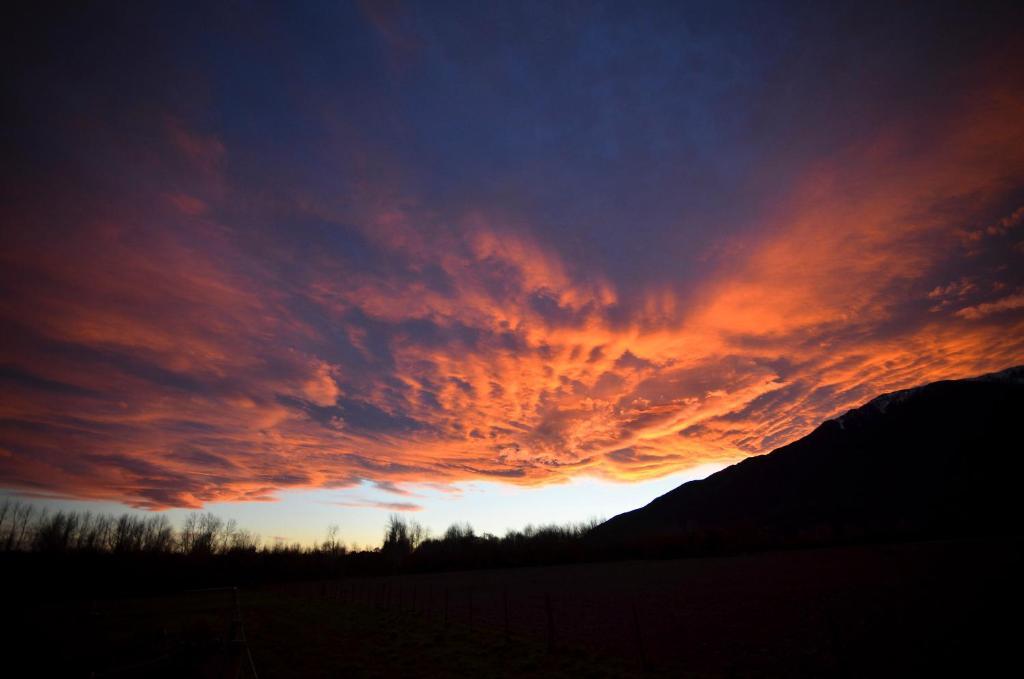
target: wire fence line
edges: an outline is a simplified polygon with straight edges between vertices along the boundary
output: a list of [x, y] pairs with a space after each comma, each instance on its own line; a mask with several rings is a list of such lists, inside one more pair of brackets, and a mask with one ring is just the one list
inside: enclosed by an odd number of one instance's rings
[[[219, 601], [207, 602], [205, 606], [193, 606], [186, 611], [185, 616], [211, 612], [222, 617], [225, 631], [223, 636], [211, 636], [203, 651], [213, 651], [220, 661], [224, 671], [218, 674], [235, 679], [259, 678], [249, 641], [246, 635], [238, 587], [233, 586], [185, 590], [177, 595], [177, 600], [198, 595], [228, 595]], [[156, 669], [160, 666], [182, 660], [185, 655], [196, 652], [196, 645], [180, 640], [163, 644], [164, 648], [159, 654], [117, 666], [92, 671], [88, 676], [96, 678], [134, 675], [141, 670]]]
[[[745, 651], [750, 662], [759, 662], [756, 656], [790, 633], [790, 623], [799, 623], [815, 656], [806, 662], [832, 674], [848, 665], [851, 651], [843, 643], [846, 632], [837, 625], [836, 602], [811, 594], [797, 605], [778, 610], [775, 601], [746, 600], [746, 590], [730, 594], [729, 614], [717, 612], [717, 602], [710, 593], [692, 591], [701, 584], [678, 581], [673, 585], [626, 586], [610, 591], [590, 591], [574, 582], [561, 587], [539, 581], [517, 581], [510, 584], [484, 578], [475, 581], [442, 575], [375, 577], [287, 584], [280, 587], [289, 594], [337, 605], [339, 609], [358, 608], [395, 615], [413, 616], [440, 629], [475, 629], [546, 648], [547, 652], [578, 651], [620, 660], [644, 672], [655, 669], [706, 666], [716, 668], [735, 666], [742, 675], [742, 665], [731, 665], [732, 645], [709, 639], [705, 625], [718, 625], [728, 616], [730, 626], [747, 626], [736, 633], [757, 641], [759, 648]], [[735, 615], [736, 609], [752, 611], [749, 621]], [[765, 628], [765, 622], [774, 618], [776, 629]]]
[[[361, 626], [387, 631], [408, 619], [416, 638], [435, 638], [459, 651], [477, 642], [492, 646], [496, 636], [529, 643], [521, 649], [576, 652], [585, 649], [623, 665], [692, 674], [743, 676], [752, 673], [810, 676], [856, 674], [878, 668], [895, 656], [902, 667], [917, 668], [923, 651], [942, 638], [952, 647], [972, 631], [974, 617], [956, 614], [966, 606], [988, 605], [993, 591], [986, 582], [987, 566], [947, 544], [757, 554], [726, 559], [620, 562], [587, 566], [360, 576], [264, 585], [250, 602], [249, 631], [261, 635], [288, 614], [296, 624], [322, 625], [334, 620], [338, 637], [334, 645], [359, 642]], [[226, 641], [237, 646], [245, 675], [255, 675], [255, 659], [267, 652], [265, 673], [290, 645], [251, 648], [241, 625], [242, 608], [232, 587], [229, 606], [218, 591], [210, 593], [231, 616]], [[925, 569], [941, 569], [932, 581], [906, 576]], [[935, 603], [939, 591], [956, 604], [947, 609]], [[315, 606], [286, 600], [287, 594], [317, 601]], [[142, 654], [119, 656], [121, 661], [142, 660]], [[169, 650], [154, 647], [153, 660]], [[297, 635], [291, 643], [300, 647], [305, 640]], [[452, 629], [451, 635], [438, 636], [433, 632]], [[466, 634], [473, 630], [486, 630], [486, 635]]]
[[[561, 587], [533, 579], [507, 581], [479, 574], [355, 578], [287, 583], [265, 587], [267, 595], [289, 595], [319, 602], [363, 625], [385, 625], [396, 616], [406, 617], [460, 639], [460, 632], [476, 631], [551, 652], [583, 652], [630, 665], [642, 671], [721, 661], [722, 656], [695, 658], [708, 639], [697, 631], [707, 619], [707, 610], [688, 610], [678, 588], [672, 593], [660, 584], [647, 590], [629, 585], [613, 591], [588, 591], [587, 583], [563, 582]], [[254, 654], [245, 629], [240, 591], [235, 587], [186, 590], [174, 598], [183, 605], [159, 614], [168, 616], [206, 615], [223, 632], [211, 634], [208, 647], [184, 642], [168, 643], [147, 658], [139, 649], [133, 661], [91, 674], [95, 677], [114, 677], [153, 673], [192, 661], [219, 668], [203, 676], [258, 677]], [[817, 664], [836, 669], [844, 666], [843, 630], [838, 628], [834, 618], [820, 620], [823, 651], [830, 656]], [[121, 656], [122, 660], [132, 659], [130, 652]], [[680, 624], [689, 617], [690, 625]]]
[[521, 588], [505, 586], [454, 585], [431, 582], [406, 581], [396, 577], [377, 579], [348, 579], [287, 584], [281, 587], [288, 594], [337, 604], [340, 608], [353, 607], [393, 614], [415, 616], [444, 630], [457, 627], [485, 630], [515, 640], [541, 644], [550, 652], [568, 649], [578, 649], [635, 659], [639, 666], [647, 668], [648, 664], [644, 640], [647, 608], [625, 598], [594, 598], [567, 591], [525, 591]]

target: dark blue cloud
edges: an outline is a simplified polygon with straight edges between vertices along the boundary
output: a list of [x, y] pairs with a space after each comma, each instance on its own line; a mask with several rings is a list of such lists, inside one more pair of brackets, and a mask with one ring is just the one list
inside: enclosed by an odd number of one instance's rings
[[1020, 231], [1000, 226], [1024, 204], [1017, 150], [1021, 7], [954, 3], [601, 2], [202, 4], [159, 2], [116, 7], [76, 5], [9, 12], [0, 44], [8, 71], [0, 136], [4, 245], [0, 258], [1, 381], [14, 406], [0, 423], [0, 480], [34, 488], [46, 477], [54, 488], [155, 506], [265, 496], [276, 487], [479, 477], [535, 481], [584, 469], [625, 478], [668, 471], [678, 446], [695, 460], [757, 451], [792, 438], [835, 409], [888, 384], [1002, 367], [1019, 358]]

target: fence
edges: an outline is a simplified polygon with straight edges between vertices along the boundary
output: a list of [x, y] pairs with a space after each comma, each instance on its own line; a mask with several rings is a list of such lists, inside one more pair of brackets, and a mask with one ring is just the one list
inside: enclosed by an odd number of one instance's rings
[[571, 649], [631, 658], [642, 668], [648, 667], [645, 629], [647, 608], [625, 599], [611, 601], [606, 597], [600, 600], [562, 591], [528, 591], [508, 586], [460, 585], [396, 577], [296, 583], [282, 587], [289, 594], [332, 602], [341, 607], [357, 607], [376, 611], [419, 616], [425, 622], [445, 630], [456, 627], [477, 629], [503, 635], [508, 639], [543, 644], [549, 652]]
[[[321, 600], [342, 609], [359, 608], [399, 615], [417, 616], [425, 623], [443, 630], [456, 629], [484, 631], [544, 647], [550, 652], [586, 653], [615, 660], [639, 670], [745, 673], [749, 668], [779, 667], [781, 672], [796, 662], [810, 674], [835, 674], [850, 663], [856, 643], [845, 638], [856, 633], [846, 622], [868, 614], [840, 609], [893, 600], [899, 596], [895, 589], [876, 590], [863, 601], [836, 602], [825, 585], [794, 574], [773, 590], [744, 568], [741, 578], [708, 570], [683, 578], [671, 562], [639, 565], [624, 564], [593, 568], [598, 577], [586, 580], [585, 568], [556, 573], [552, 568], [534, 578], [529, 569], [511, 573], [474, 572], [346, 579], [285, 585], [285, 590], [294, 595]], [[584, 573], [578, 582], [572, 577]]]
[[[158, 673], [258, 679], [258, 675], [245, 631], [241, 604], [237, 587], [222, 587], [181, 592], [172, 598], [162, 597], [157, 600], [138, 600], [107, 602], [102, 610], [93, 604], [91, 633], [96, 639], [92, 645], [103, 653], [92, 657], [90, 677], [119, 677]], [[110, 637], [123, 639], [121, 644], [109, 644]], [[160, 627], [155, 639], [153, 633], [155, 623]], [[125, 631], [140, 628], [128, 633], [125, 640]]]

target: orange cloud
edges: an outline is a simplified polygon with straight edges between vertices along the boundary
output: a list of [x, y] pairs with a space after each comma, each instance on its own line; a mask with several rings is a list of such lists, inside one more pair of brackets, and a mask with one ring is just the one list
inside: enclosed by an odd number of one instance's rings
[[1016, 310], [1024, 308], [1024, 293], [1017, 293], [996, 300], [992, 302], [982, 303], [974, 306], [964, 307], [956, 312], [957, 316], [970, 320], [976, 320], [995, 313]]
[[343, 502], [334, 503], [338, 506], [356, 508], [367, 508], [382, 509], [397, 512], [412, 512], [423, 511], [423, 507], [414, 503], [400, 502], [357, 501]]
[[[402, 482], [446, 483], [483, 478], [526, 484], [556, 482], [584, 473], [627, 482], [768, 451], [881, 391], [998, 369], [1024, 360], [1024, 321], [1018, 292], [981, 300], [1018, 260], [1013, 248], [1000, 249], [997, 266], [967, 275], [958, 271], [979, 250], [963, 251], [965, 223], [998, 224], [980, 240], [1007, 238], [1020, 220], [1018, 206], [1005, 210], [1024, 174], [1024, 97], [988, 83], [920, 131], [907, 121], [818, 164], [754, 226], [703, 256], [711, 273], [683, 289], [674, 280], [630, 296], [599, 272], [587, 271], [509, 217], [474, 207], [452, 223], [410, 205], [368, 201], [357, 208], [358, 233], [338, 251], [277, 251], [223, 216], [232, 191], [221, 173], [231, 152], [219, 140], [167, 124], [168, 144], [202, 185], [154, 193], [160, 201], [49, 215], [67, 225], [40, 236], [26, 226], [41, 217], [30, 209], [23, 213], [24, 231], [1, 256], [4, 400], [0, 404], [0, 481], [28, 492], [122, 501], [143, 507], [198, 506], [210, 501], [266, 501], [282, 488], [351, 486], [369, 479], [386, 489]], [[388, 509], [416, 511], [410, 503], [389, 503]], [[935, 305], [953, 297], [959, 310]]]

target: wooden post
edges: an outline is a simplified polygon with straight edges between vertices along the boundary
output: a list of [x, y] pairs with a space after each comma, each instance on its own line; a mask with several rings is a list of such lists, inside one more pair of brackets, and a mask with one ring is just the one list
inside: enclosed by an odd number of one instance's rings
[[448, 625], [449, 601], [449, 590], [446, 586], [444, 590], [443, 609], [443, 625], [446, 630]]
[[473, 592], [472, 588], [469, 588], [468, 593], [468, 621], [471, 626], [473, 623], [473, 615], [474, 611], [473, 602]]
[[631, 603], [632, 613], [632, 617], [636, 647], [641, 669], [646, 670], [647, 665], [642, 633], [640, 628], [638, 615], [635, 601]]
[[552, 605], [551, 598], [549, 593], [545, 593], [545, 606], [547, 623], [548, 641], [548, 651], [550, 652], [554, 650], [554, 629]]
[[503, 601], [504, 623], [504, 629], [506, 640], [508, 640], [510, 634], [509, 613], [508, 591], [506, 586], [503, 590]]
[[825, 627], [827, 631], [833, 657], [837, 667], [837, 676], [846, 678], [851, 676], [850, 668], [846, 660], [840, 632], [835, 619], [831, 613], [831, 606], [829, 600], [822, 600], [821, 609], [826, 624]]

